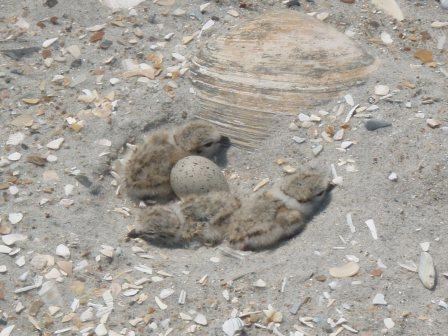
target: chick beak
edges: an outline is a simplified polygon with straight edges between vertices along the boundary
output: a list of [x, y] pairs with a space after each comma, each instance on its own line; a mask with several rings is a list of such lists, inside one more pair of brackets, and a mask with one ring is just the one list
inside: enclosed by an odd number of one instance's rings
[[220, 140], [219, 141], [220, 145], [223, 147], [229, 147], [231, 146], [231, 142], [229, 137], [225, 136], [221, 136]]
[[128, 232], [127, 237], [130, 238], [139, 238], [141, 235], [134, 229], [132, 229], [132, 230]]
[[225, 136], [221, 136], [220, 140], [219, 141], [220, 147], [216, 155], [215, 156], [215, 162], [221, 167], [225, 167], [227, 164], [227, 152], [231, 145], [231, 142], [229, 138]]
[[330, 182], [327, 187], [326, 191], [329, 192], [333, 190], [337, 185], [335, 183], [331, 182]]

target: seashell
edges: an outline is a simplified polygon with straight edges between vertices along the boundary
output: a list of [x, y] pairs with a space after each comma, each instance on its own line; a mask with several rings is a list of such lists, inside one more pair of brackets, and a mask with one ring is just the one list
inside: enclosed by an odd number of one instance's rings
[[222, 329], [226, 335], [230, 336], [234, 336], [240, 334], [244, 328], [244, 322], [239, 318], [230, 318], [223, 323], [222, 328]]
[[436, 274], [434, 264], [432, 257], [429, 253], [425, 252], [422, 252], [419, 263], [418, 270], [418, 274], [420, 279], [422, 283], [427, 289], [431, 289], [435, 287]]
[[193, 83], [200, 107], [197, 117], [215, 124], [221, 132], [232, 138], [234, 144], [248, 149], [255, 148], [269, 135], [269, 131], [278, 118], [287, 115], [297, 115], [300, 108], [316, 106], [339, 96], [350, 87], [358, 84], [377, 67], [378, 62], [351, 39], [331, 26], [305, 14], [288, 10], [268, 12], [237, 27], [225, 36], [215, 37], [204, 44], [197, 55], [193, 58], [191, 70]]
[[356, 262], [351, 261], [341, 266], [330, 268], [329, 271], [330, 275], [337, 278], [343, 278], [350, 277], [356, 275], [359, 271], [360, 267], [359, 266]]

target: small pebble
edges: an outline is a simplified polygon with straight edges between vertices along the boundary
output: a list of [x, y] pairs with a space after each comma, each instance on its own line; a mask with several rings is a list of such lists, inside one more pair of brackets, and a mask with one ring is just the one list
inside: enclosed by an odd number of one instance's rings
[[334, 267], [329, 269], [329, 272], [333, 277], [340, 278], [350, 277], [355, 275], [358, 273], [360, 269], [359, 265], [355, 262], [350, 261], [350, 262], [338, 267]]

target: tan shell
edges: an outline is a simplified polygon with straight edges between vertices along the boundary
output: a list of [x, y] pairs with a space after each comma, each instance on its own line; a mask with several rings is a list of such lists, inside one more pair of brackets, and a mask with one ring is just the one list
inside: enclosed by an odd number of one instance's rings
[[358, 264], [354, 262], [349, 262], [341, 266], [330, 268], [329, 271], [330, 275], [337, 278], [341, 278], [350, 277], [356, 275], [359, 271], [360, 268]]
[[236, 144], [248, 148], [256, 148], [260, 141], [268, 137], [270, 127], [275, 121], [276, 116], [298, 114], [300, 108], [315, 106], [334, 98], [349, 87], [357, 84], [376, 68], [377, 61], [352, 40], [331, 26], [305, 14], [289, 10], [266, 13], [238, 27], [225, 36], [212, 38], [202, 46], [197, 56], [193, 58], [192, 70], [192, 78], [201, 107], [196, 117], [212, 122]]

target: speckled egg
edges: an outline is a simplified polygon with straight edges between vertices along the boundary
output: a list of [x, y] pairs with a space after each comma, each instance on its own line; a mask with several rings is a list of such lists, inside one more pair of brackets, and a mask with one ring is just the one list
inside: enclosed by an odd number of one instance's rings
[[170, 180], [172, 188], [176, 195], [181, 199], [191, 194], [204, 194], [213, 191], [228, 191], [229, 187], [226, 180], [219, 167], [215, 163], [208, 159], [200, 156], [188, 156], [178, 161], [171, 171]]

